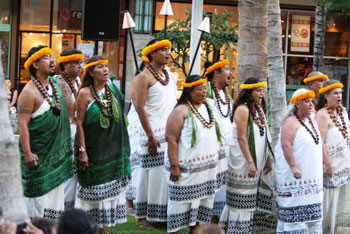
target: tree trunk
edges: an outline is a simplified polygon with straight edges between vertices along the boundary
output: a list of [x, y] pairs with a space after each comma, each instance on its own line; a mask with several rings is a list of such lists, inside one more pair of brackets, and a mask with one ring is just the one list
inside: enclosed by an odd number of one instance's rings
[[321, 71], [323, 66], [324, 46], [325, 35], [326, 17], [326, 10], [325, 6], [321, 6], [318, 4], [316, 4], [315, 23], [314, 44], [314, 51], [313, 66], [313, 70], [316, 71]]
[[238, 8], [239, 16], [239, 29], [238, 52], [237, 81], [236, 83], [238, 91], [241, 83], [243, 83], [248, 77], [256, 77], [263, 81], [267, 80], [268, 73], [267, 64], [267, 22], [268, 0], [239, 0]]
[[0, 206], [2, 210], [3, 218], [17, 223], [22, 222], [28, 217], [27, 212], [27, 208], [23, 194], [21, 179], [20, 158], [17, 141], [15, 139], [9, 117], [8, 103], [3, 70], [1, 61], [0, 63], [0, 121], [1, 125], [0, 132], [0, 200]]
[[273, 122], [271, 136], [272, 134], [273, 145], [275, 145], [277, 141], [279, 132], [282, 125], [283, 118], [283, 114], [286, 110], [286, 80], [284, 75], [282, 53], [282, 34], [280, 9], [280, 5], [279, 0], [269, 0], [268, 15], [268, 26], [269, 30], [268, 35], [268, 45], [267, 43], [268, 53], [269, 77], [269, 86], [270, 106], [271, 122]]

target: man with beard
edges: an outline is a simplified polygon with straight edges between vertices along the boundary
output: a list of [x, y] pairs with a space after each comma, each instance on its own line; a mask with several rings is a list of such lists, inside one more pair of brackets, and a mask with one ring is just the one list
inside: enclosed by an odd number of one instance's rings
[[[61, 86], [66, 85], [69, 87], [64, 94], [65, 99], [67, 104], [67, 108], [69, 112], [70, 117], [71, 137], [73, 142], [75, 137], [76, 131], [76, 125], [75, 121], [76, 115], [75, 99], [76, 99], [77, 92], [81, 84], [79, 76], [82, 71], [82, 66], [81, 64], [84, 59], [84, 56], [81, 51], [76, 50], [72, 49], [63, 51], [58, 59], [58, 63], [61, 71], [62, 71], [61, 75], [57, 76], [58, 84]], [[74, 208], [77, 180], [76, 174], [73, 177], [66, 181], [65, 186], [65, 209], [70, 209]]]
[[63, 94], [67, 90], [67, 86], [59, 86], [55, 78], [49, 76], [51, 70], [50, 66], [52, 50], [45, 46], [32, 47], [29, 52], [24, 66], [31, 74], [31, 79], [23, 89], [19, 97], [18, 104], [18, 124], [20, 139], [20, 145], [22, 180], [24, 194], [28, 199], [28, 213], [31, 218], [38, 217], [42, 217], [57, 220], [64, 209], [64, 182], [71, 177], [73, 173], [72, 146], [70, 135], [69, 120], [69, 116]]
[[[130, 141], [138, 142], [136, 149], [140, 164], [136, 185], [137, 190], [136, 195], [136, 208], [135, 213], [138, 220], [137, 224], [144, 227], [149, 227], [148, 221], [163, 222], [167, 222], [167, 212], [168, 192], [167, 175], [164, 163], [164, 158], [167, 157], [167, 144], [165, 138], [165, 130], [167, 118], [174, 107], [176, 103], [176, 80], [173, 75], [165, 65], [169, 63], [171, 44], [170, 40], [158, 40], [156, 39], [149, 42], [147, 46], [142, 52], [142, 57], [144, 61], [144, 70], [133, 79], [130, 93], [132, 101], [138, 116], [135, 120], [140, 122], [137, 136], [130, 136], [137, 138]], [[136, 123], [130, 123], [131, 126]]]

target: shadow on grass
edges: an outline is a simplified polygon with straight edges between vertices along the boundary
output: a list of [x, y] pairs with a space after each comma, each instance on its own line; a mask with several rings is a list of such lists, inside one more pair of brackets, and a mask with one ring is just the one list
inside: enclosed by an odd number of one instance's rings
[[[166, 227], [166, 223], [151, 223], [154, 228], [152, 229], [145, 229], [140, 227], [136, 225], [136, 221], [135, 217], [129, 216], [127, 218], [127, 223], [117, 225], [113, 227], [106, 227], [103, 229], [113, 234], [166, 234], [167, 232]], [[185, 234], [189, 233], [189, 229], [185, 229], [180, 231], [179, 234]]]

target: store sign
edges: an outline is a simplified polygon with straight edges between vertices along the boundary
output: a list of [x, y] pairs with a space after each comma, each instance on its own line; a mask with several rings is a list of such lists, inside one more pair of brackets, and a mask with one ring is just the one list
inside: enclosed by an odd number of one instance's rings
[[68, 30], [80, 30], [81, 28], [82, 12], [82, 4], [83, 4], [82, 0], [59, 0], [58, 5], [58, 29], [61, 30], [65, 29]]
[[69, 34], [64, 34], [62, 38], [62, 51], [70, 49], [74, 49], [74, 36]]
[[310, 16], [298, 15], [293, 15], [292, 18], [292, 23], [291, 34], [292, 32], [291, 39], [291, 51], [300, 52], [309, 52], [310, 50], [310, 24], [311, 18]]

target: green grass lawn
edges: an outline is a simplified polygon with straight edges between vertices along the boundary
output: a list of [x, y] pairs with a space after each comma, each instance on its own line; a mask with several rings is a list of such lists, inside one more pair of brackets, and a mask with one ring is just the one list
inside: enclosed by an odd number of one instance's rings
[[[136, 225], [136, 221], [135, 217], [129, 216], [127, 218], [127, 223], [117, 225], [113, 227], [107, 228], [103, 228], [107, 231], [113, 234], [165, 234], [167, 233], [166, 228], [166, 223], [151, 223], [154, 228], [152, 229], [145, 229], [140, 227]], [[182, 234], [186, 234], [189, 233], [189, 229], [185, 229], [187, 230], [182, 230], [178, 233]]]

